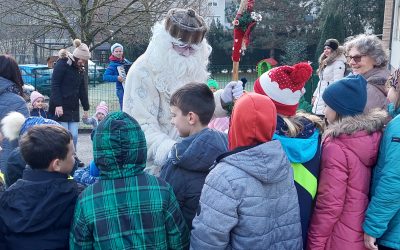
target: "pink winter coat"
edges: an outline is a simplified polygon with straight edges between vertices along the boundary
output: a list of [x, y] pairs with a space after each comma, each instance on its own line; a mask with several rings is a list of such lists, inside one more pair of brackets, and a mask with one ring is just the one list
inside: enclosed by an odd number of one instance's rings
[[368, 198], [372, 167], [375, 165], [383, 127], [386, 121], [386, 112], [374, 110], [370, 113], [353, 117], [346, 117], [342, 121], [332, 124], [325, 133], [322, 148], [322, 160], [317, 199], [308, 234], [307, 249], [314, 250], [364, 250], [362, 223], [363, 223], [368, 203]]

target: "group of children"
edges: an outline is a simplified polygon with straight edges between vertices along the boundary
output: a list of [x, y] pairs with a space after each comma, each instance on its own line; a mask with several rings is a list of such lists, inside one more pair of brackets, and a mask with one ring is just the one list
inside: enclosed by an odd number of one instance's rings
[[93, 185], [87, 186], [79, 196], [76, 182], [68, 177], [74, 167], [74, 150], [70, 133], [59, 125], [41, 121], [20, 134], [20, 153], [28, 166], [20, 179], [0, 196], [0, 249], [56, 249], [60, 248], [83, 249], [228, 249], [377, 249], [376, 238], [380, 249], [400, 249], [400, 207], [396, 201], [400, 192], [399, 166], [396, 162], [400, 152], [400, 101], [399, 70], [388, 82], [390, 119], [384, 110], [374, 110], [363, 114], [367, 99], [367, 84], [363, 76], [351, 75], [329, 85], [323, 94], [327, 127], [319, 117], [296, 111], [305, 85], [313, 72], [308, 62], [291, 66], [275, 67], [254, 82], [254, 93], [245, 93], [234, 103], [227, 134], [208, 127], [213, 117], [215, 106], [212, 90], [204, 83], [189, 83], [177, 90], [170, 98], [171, 121], [182, 138], [171, 150], [158, 178], [145, 172], [147, 149], [144, 133], [135, 119], [123, 112], [109, 113], [104, 102], [96, 108], [93, 139], [93, 164], [100, 176]]

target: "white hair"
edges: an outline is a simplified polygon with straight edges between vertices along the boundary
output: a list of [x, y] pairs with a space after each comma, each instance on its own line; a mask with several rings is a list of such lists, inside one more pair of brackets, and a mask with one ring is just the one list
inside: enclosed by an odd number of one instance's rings
[[164, 21], [155, 23], [153, 30], [153, 35], [145, 53], [147, 58], [152, 65], [156, 65], [154, 70], [162, 74], [155, 74], [156, 79], [155, 83], [158, 90], [172, 94], [177, 89], [187, 83], [192, 82], [203, 82], [205, 83], [209, 75], [207, 68], [212, 49], [204, 37], [201, 43], [193, 45], [192, 46], [196, 51], [191, 55], [186, 57], [178, 54], [172, 47], [172, 43], [181, 43], [178, 39], [173, 38], [164, 28]]

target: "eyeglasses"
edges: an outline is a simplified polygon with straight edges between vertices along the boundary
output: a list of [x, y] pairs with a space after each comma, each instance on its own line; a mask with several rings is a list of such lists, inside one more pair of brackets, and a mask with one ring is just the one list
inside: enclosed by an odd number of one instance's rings
[[362, 57], [367, 56], [363, 54], [361, 55], [349, 56], [348, 54], [346, 57], [348, 62], [351, 62], [349, 61], [354, 60], [354, 62], [358, 63], [360, 62]]

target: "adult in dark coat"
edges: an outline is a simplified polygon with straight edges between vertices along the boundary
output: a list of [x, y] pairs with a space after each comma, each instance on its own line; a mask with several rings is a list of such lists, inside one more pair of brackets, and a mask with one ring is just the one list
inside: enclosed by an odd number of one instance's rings
[[64, 49], [60, 50], [59, 55], [59, 59], [55, 65], [52, 77], [52, 92], [51, 92], [49, 112], [50, 116], [64, 127], [70, 131], [73, 136], [74, 145], [76, 149], [78, 134], [78, 128], [80, 119], [79, 108], [79, 101], [80, 101], [86, 116], [89, 109], [88, 95], [85, 87], [84, 76], [84, 66], [90, 58], [90, 53], [86, 44], [82, 43], [78, 38], [74, 40], [75, 49], [73, 55]]
[[[9, 112], [16, 111], [22, 114], [26, 117], [30, 116], [29, 115], [29, 111], [27, 107], [26, 103], [22, 96], [23, 96], [23, 82], [22, 78], [21, 73], [15, 60], [11, 57], [7, 55], [1, 55], [0, 58], [0, 120], [2, 120]], [[0, 152], [0, 169], [3, 173], [8, 158], [10, 153], [13, 149], [17, 147], [18, 143], [17, 138], [9, 139], [5, 137], [1, 142], [0, 140], [2, 150]], [[10, 131], [2, 131], [3, 135]]]

